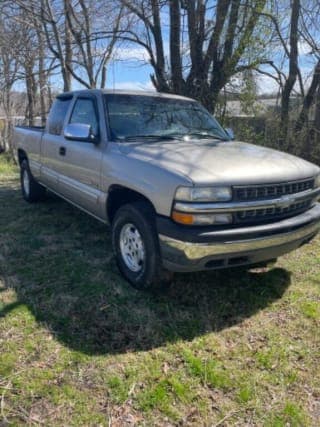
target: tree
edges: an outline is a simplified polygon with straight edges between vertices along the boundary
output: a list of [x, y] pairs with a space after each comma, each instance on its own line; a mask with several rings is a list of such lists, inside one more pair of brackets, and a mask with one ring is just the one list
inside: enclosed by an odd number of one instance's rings
[[3, 4], [0, 10], [0, 79], [0, 104], [3, 108], [4, 116], [5, 116], [4, 125], [0, 142], [0, 151], [12, 152], [11, 137], [13, 125], [12, 120], [12, 106], [11, 93], [14, 83], [19, 79], [19, 48], [21, 40], [19, 40], [19, 34], [16, 30], [16, 26], [14, 22], [5, 19]]
[[36, 17], [38, 22], [37, 26], [41, 25], [48, 49], [60, 66], [65, 91], [71, 90], [72, 78], [87, 88], [104, 87], [106, 83], [106, 66], [112, 55], [116, 40], [116, 35], [121, 34], [121, 26], [124, 21], [122, 17], [122, 7], [117, 11], [112, 3], [101, 0], [63, 0], [59, 2], [52, 0], [16, 0], [16, 4], [29, 13], [29, 17]]
[[319, 83], [318, 87], [315, 100], [315, 125], [314, 127], [316, 136], [315, 139], [318, 146], [320, 146], [320, 85]]
[[88, 88], [105, 87], [106, 81], [106, 67], [112, 55], [117, 37], [121, 31], [122, 15], [122, 8], [116, 10], [111, 3], [100, 0], [94, 2], [82, 0], [75, 2], [64, 0], [66, 16], [66, 24], [69, 29], [72, 36], [72, 44], [73, 52], [72, 67], [69, 67], [70, 72], [75, 79], [84, 86]]
[[289, 39], [290, 47], [286, 48], [289, 60], [289, 71], [282, 91], [281, 102], [281, 140], [282, 146], [286, 140], [288, 131], [289, 113], [289, 109], [290, 97], [296, 81], [299, 72], [298, 61], [298, 41], [299, 37], [298, 32], [298, 26], [301, 7], [300, 6], [300, 0], [293, 0], [292, 5], [291, 11], [290, 26], [290, 37]]
[[42, 123], [44, 124], [48, 102], [46, 101], [47, 85], [48, 77], [53, 67], [48, 59], [48, 50], [47, 50], [41, 24], [36, 14], [31, 14], [27, 7], [32, 5], [31, 0], [26, 0], [23, 8], [16, 2], [7, 1], [3, 3], [3, 15], [7, 25], [12, 26], [14, 30], [16, 44], [9, 47], [11, 54], [14, 54], [17, 62], [17, 71], [16, 75], [19, 80], [25, 80], [25, 85], [27, 97], [26, 119], [30, 125], [34, 124], [34, 118], [39, 113], [38, 108], [38, 101], [40, 98], [40, 110]]
[[[63, 80], [64, 87], [64, 91], [68, 91], [71, 90], [72, 58], [71, 35], [67, 20], [63, 18], [67, 12], [67, 6], [68, 0], [63, 1], [58, 4], [54, 4], [52, 0], [41, 0], [39, 3], [32, 0], [32, 2], [28, 8], [29, 13], [36, 14], [42, 25], [48, 47], [54, 57], [59, 63]], [[22, 3], [21, 7], [24, 7], [24, 2], [20, 2]]]
[[[273, 32], [271, 43], [274, 49], [274, 60], [270, 55], [270, 62], [267, 67], [255, 69], [256, 71], [274, 79], [279, 86], [280, 102], [280, 132], [279, 143], [282, 148], [292, 150], [291, 144], [298, 138], [302, 139], [303, 135], [299, 133], [309, 124], [310, 113], [314, 104], [319, 83], [320, 39], [320, 14], [320, 3], [316, 0], [288, 0], [281, 2], [270, 0], [270, 10], [262, 13], [270, 22]], [[299, 113], [297, 107], [291, 115], [291, 107], [293, 95], [295, 95], [296, 101], [301, 100], [302, 107]], [[313, 74], [306, 76], [304, 69], [307, 62], [310, 67], [313, 62]], [[289, 126], [290, 121], [294, 121], [297, 117], [295, 125]], [[310, 138], [307, 138], [306, 145], [309, 145]], [[287, 15], [290, 6], [290, 16]]]
[[295, 131], [299, 132], [309, 123], [310, 112], [313, 105], [315, 106], [315, 128], [317, 136], [316, 141], [320, 144], [320, 138], [319, 134], [320, 126], [320, 107], [319, 103], [320, 99], [319, 97], [320, 89], [320, 34], [319, 30], [320, 26], [320, 3], [310, 0], [303, 3], [302, 7], [300, 35], [302, 41], [309, 49], [308, 56], [313, 58], [315, 63], [311, 80], [307, 91], [303, 101], [303, 105], [295, 126]]
[[[148, 52], [154, 73], [151, 77], [156, 90], [183, 94], [199, 99], [209, 110], [213, 111], [220, 92], [232, 76], [247, 69], [251, 69], [267, 60], [262, 52], [267, 40], [260, 37], [257, 28], [261, 19], [261, 14], [266, 4], [266, 0], [218, 0], [214, 1], [198, 0], [193, 1], [179, 0], [162, 1], [158, 0], [119, 0], [135, 19], [135, 26], [123, 34], [122, 39], [138, 44]], [[253, 43], [257, 46], [257, 56], [251, 59], [247, 54], [249, 48]], [[165, 24], [169, 24], [169, 35], [165, 30]]]
[[314, 104], [319, 91], [320, 85], [320, 58], [314, 69], [312, 78], [311, 83], [305, 97], [304, 98], [302, 108], [298, 118], [296, 122], [295, 129], [296, 132], [300, 132], [308, 120], [311, 107]]

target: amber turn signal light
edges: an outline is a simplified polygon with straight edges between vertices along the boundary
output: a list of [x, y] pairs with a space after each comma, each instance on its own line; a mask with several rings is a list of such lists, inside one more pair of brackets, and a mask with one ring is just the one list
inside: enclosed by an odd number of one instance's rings
[[192, 214], [177, 212], [178, 211], [173, 211], [172, 214], [172, 219], [177, 222], [183, 224], [188, 225], [192, 225], [194, 222], [194, 217]]

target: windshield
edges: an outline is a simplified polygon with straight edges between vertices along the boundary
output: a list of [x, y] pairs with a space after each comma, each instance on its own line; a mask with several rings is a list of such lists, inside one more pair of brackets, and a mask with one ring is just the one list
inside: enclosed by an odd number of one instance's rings
[[208, 139], [229, 140], [228, 136], [224, 130], [208, 111], [195, 101], [184, 100], [169, 98], [162, 98], [157, 96], [109, 94], [105, 96], [106, 100], [111, 138], [118, 141], [127, 141], [145, 138], [146, 141], [151, 138], [162, 139]]

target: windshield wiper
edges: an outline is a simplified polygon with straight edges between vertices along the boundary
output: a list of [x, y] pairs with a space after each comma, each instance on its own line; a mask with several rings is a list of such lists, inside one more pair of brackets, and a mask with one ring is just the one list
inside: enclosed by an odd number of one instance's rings
[[120, 136], [116, 138], [117, 141], [122, 142], [134, 142], [140, 139], [147, 139], [155, 141], [163, 141], [180, 140], [184, 140], [185, 138], [195, 136], [204, 139], [217, 139], [221, 141], [230, 141], [226, 136], [226, 138], [216, 135], [208, 133], [202, 132], [193, 132], [184, 134], [177, 133], [173, 133], [160, 135], [154, 134], [146, 134], [136, 135]]
[[229, 141], [229, 140], [226, 136], [225, 138], [221, 136], [204, 132], [192, 132], [185, 135], [186, 136], [194, 136], [199, 137], [205, 139], [217, 139], [221, 141]]
[[117, 137], [116, 140], [120, 142], [126, 142], [135, 141], [141, 139], [152, 139], [165, 141], [166, 140], [172, 140], [176, 139], [176, 137], [168, 135], [145, 134], [144, 134], [140, 135], [132, 135], [121, 137]]

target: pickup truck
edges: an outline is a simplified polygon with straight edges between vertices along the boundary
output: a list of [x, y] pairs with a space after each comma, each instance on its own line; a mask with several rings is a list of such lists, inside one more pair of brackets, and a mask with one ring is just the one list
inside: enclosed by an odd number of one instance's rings
[[49, 114], [45, 128], [27, 127], [16, 127], [14, 137], [17, 158], [20, 166], [22, 194], [27, 203], [42, 200], [47, 189], [53, 192], [105, 223], [111, 225], [112, 242], [118, 266], [124, 277], [137, 289], [150, 289], [167, 284], [173, 272], [186, 272], [263, 264], [293, 250], [310, 241], [320, 229], [320, 168], [302, 159], [279, 151], [234, 140], [230, 131], [226, 130], [195, 100], [179, 96], [158, 93], [98, 90], [85, 90], [61, 94], [56, 99]]

